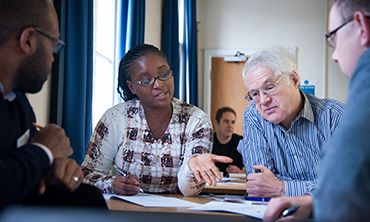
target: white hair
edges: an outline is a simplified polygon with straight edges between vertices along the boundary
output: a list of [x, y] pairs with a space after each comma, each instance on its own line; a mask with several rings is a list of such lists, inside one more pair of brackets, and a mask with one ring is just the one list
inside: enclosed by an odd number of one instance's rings
[[246, 81], [248, 74], [257, 68], [262, 67], [270, 69], [274, 74], [278, 76], [284, 74], [289, 74], [293, 71], [297, 73], [297, 63], [294, 54], [285, 48], [280, 46], [277, 46], [265, 49], [256, 52], [250, 56], [245, 64], [242, 74], [245, 85], [248, 86]]

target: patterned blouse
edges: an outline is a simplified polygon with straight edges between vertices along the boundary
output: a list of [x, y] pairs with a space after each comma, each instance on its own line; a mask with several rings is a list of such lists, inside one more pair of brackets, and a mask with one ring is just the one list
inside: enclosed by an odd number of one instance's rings
[[96, 127], [92, 136], [82, 167], [85, 177], [84, 182], [91, 184], [96, 186], [106, 193], [113, 193], [112, 188], [112, 183], [115, 175], [120, 175], [111, 167], [115, 165], [125, 173], [135, 175], [141, 184], [141, 188], [146, 192], [161, 193], [177, 193], [179, 188], [182, 193], [187, 196], [198, 194], [204, 186], [205, 182], [197, 182], [187, 163], [190, 158], [201, 153], [208, 153], [211, 151], [213, 138], [211, 123], [207, 115], [197, 107], [188, 104], [174, 98], [172, 101], [173, 113], [168, 127], [160, 139], [155, 139], [149, 127], [145, 117], [143, 107], [138, 99], [131, 100], [117, 105], [108, 110], [102, 117]]

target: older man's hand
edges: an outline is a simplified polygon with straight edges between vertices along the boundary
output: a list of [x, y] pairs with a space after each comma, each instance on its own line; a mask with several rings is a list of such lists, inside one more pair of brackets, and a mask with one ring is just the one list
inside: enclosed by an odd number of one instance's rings
[[283, 181], [278, 180], [278, 178], [268, 169], [265, 166], [261, 165], [257, 165], [252, 167], [260, 172], [256, 173], [252, 173], [247, 175], [247, 191], [250, 196], [269, 197], [277, 197], [283, 195], [284, 189], [284, 185]]

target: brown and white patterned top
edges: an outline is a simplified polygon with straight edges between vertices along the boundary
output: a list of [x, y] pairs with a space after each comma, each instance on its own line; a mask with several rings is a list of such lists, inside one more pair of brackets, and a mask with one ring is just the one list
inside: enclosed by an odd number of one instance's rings
[[208, 116], [198, 108], [174, 98], [172, 101], [173, 113], [168, 127], [160, 139], [155, 139], [146, 121], [143, 107], [138, 99], [131, 100], [117, 105], [108, 110], [102, 117], [96, 127], [92, 136], [82, 167], [85, 177], [84, 182], [91, 184], [96, 186], [106, 193], [112, 193], [112, 183], [115, 175], [120, 175], [112, 169], [113, 163], [117, 166], [124, 172], [136, 176], [141, 184], [141, 188], [146, 192], [162, 193], [167, 192], [172, 193], [176, 193], [179, 188], [182, 193], [187, 196], [198, 194], [204, 186], [204, 182], [197, 182], [187, 164], [190, 157], [202, 153], [208, 153], [211, 151], [213, 138], [211, 123]]

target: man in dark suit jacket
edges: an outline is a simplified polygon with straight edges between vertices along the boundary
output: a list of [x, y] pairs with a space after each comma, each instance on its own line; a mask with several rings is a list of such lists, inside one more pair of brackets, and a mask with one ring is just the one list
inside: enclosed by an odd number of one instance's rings
[[68, 158], [73, 152], [68, 138], [63, 129], [53, 123], [37, 131], [35, 127], [35, 116], [32, 108], [24, 93], [35, 93], [40, 91], [51, 70], [52, 63], [54, 59], [53, 55], [64, 44], [59, 38], [58, 21], [54, 6], [47, 0], [0, 0], [0, 209], [15, 204], [33, 204], [106, 206], [104, 200], [94, 187], [82, 183], [83, 175], [79, 165], [73, 160]]

